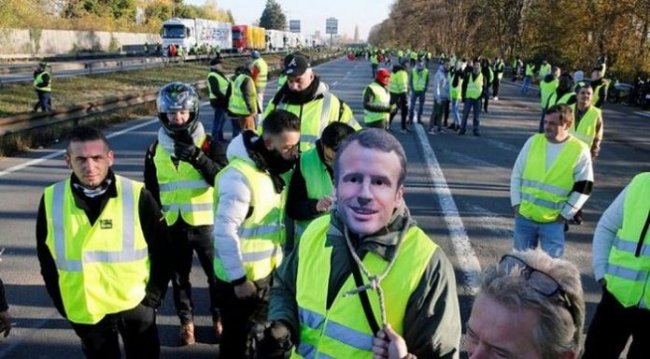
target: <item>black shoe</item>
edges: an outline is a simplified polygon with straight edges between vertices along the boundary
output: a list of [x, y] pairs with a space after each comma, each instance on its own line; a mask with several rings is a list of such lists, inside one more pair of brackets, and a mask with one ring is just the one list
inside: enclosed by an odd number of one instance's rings
[[474, 136], [475, 136], [479, 137], [480, 135], [479, 131], [478, 130], [474, 130], [473, 132]]
[[467, 132], [466, 131], [465, 129], [460, 129], [460, 132], [459, 130], [458, 135], [463, 135]]

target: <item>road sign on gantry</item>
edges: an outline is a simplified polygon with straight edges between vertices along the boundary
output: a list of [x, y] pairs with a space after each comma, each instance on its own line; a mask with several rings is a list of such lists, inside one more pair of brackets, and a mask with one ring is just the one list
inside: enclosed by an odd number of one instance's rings
[[301, 21], [299, 20], [290, 20], [289, 23], [289, 31], [293, 33], [300, 33], [301, 31]]
[[326, 34], [330, 34], [335, 35], [338, 33], [338, 19], [336, 18], [331, 17], [326, 19]]

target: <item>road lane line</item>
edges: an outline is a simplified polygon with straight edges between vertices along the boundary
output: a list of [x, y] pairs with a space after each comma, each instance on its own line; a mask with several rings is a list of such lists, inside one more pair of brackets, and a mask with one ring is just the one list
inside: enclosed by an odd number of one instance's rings
[[[39, 158], [31, 160], [26, 162], [9, 168], [0, 172], [0, 178], [7, 175], [24, 169], [33, 166], [50, 159], [58, 157], [64, 154], [66, 150], [59, 150]], [[154, 119], [137, 125], [132, 126], [117, 132], [112, 133], [106, 136], [108, 139], [113, 138], [138, 129], [152, 124], [159, 121], [158, 119]]]
[[433, 189], [435, 193], [443, 213], [443, 218], [448, 228], [454, 250], [457, 257], [459, 266], [463, 273], [464, 277], [463, 285], [468, 289], [471, 294], [476, 294], [478, 290], [479, 278], [481, 271], [480, 265], [477, 257], [472, 247], [453, 197], [435, 154], [429, 143], [427, 136], [422, 125], [415, 125], [415, 130], [423, 155], [429, 175], [434, 185]]

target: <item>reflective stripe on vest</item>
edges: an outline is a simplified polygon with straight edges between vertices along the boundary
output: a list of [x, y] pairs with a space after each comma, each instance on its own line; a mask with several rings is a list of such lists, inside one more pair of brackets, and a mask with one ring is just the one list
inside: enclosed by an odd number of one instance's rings
[[466, 98], [471, 99], [476, 99], [480, 98], [482, 92], [483, 82], [483, 76], [480, 72], [474, 79], [474, 74], [470, 74], [468, 81], [466, 92]]
[[543, 134], [535, 134], [533, 138], [526, 161], [521, 186], [521, 200], [519, 211], [522, 216], [536, 222], [548, 223], [556, 220], [574, 185], [573, 170], [582, 152], [586, 146], [571, 135], [550, 167], [546, 169], [547, 141]]
[[[213, 189], [205, 180], [202, 174], [190, 164], [184, 161], [179, 161], [178, 166], [174, 164], [169, 153], [158, 143], [153, 159], [156, 169], [156, 175], [159, 185], [161, 206], [168, 226], [175, 224], [179, 216], [188, 224], [192, 226], [213, 225]], [[199, 140], [197, 145], [203, 144], [206, 136]]]
[[267, 64], [263, 58], [259, 58], [254, 60], [251, 66], [259, 68], [259, 72], [255, 80], [255, 85], [258, 89], [262, 89], [266, 88], [268, 79], [268, 68]]
[[[307, 229], [302, 238], [309, 238], [298, 245], [298, 276], [296, 282], [296, 297], [300, 322], [300, 346], [296, 349], [299, 355], [306, 358], [372, 358], [372, 344], [373, 334], [357, 295], [343, 296], [347, 291], [356, 287], [354, 279], [349, 274], [329, 309], [327, 303], [333, 246], [327, 245], [329, 236], [340, 236], [337, 230], [330, 227], [331, 215], [317, 218]], [[409, 299], [417, 287], [437, 247], [429, 237], [417, 227], [412, 227], [407, 232], [400, 245], [398, 255], [389, 273], [381, 283], [385, 300], [387, 320], [398, 334], [404, 333], [404, 316]], [[372, 252], [368, 252], [363, 259], [364, 264], [371, 273], [380, 273], [388, 264], [383, 258]], [[368, 290], [368, 295], [373, 312], [379, 317], [378, 297], [375, 290]], [[335, 248], [342, 250], [348, 249], [344, 246]], [[323, 280], [313, 280], [318, 277]], [[363, 282], [369, 282], [366, 277]]]
[[[364, 89], [362, 96], [364, 99], [367, 91], [372, 91], [373, 95], [373, 100], [372, 104], [376, 105], [385, 106], [390, 106], [390, 95], [388, 91], [383, 87], [375, 82], [372, 82], [369, 86]], [[374, 112], [364, 109], [364, 123], [370, 123], [382, 120], [388, 120], [391, 114], [387, 112]]]
[[[570, 129], [570, 133], [590, 147], [592, 146], [596, 133], [598, 121], [601, 115], [601, 110], [592, 105], [591, 105], [583, 115], [579, 122], [577, 129], [576, 126], [577, 118], [573, 123], [572, 127]], [[571, 105], [574, 115], [576, 112], [576, 104]]]
[[401, 70], [392, 74], [390, 78], [389, 85], [389, 89], [390, 93], [401, 94], [408, 92], [408, 76], [407, 71]]
[[130, 309], [136, 306], [145, 296], [145, 289], [149, 276], [149, 265], [147, 244], [141, 229], [138, 209], [140, 192], [144, 185], [140, 183], [116, 176], [117, 197], [109, 199], [97, 220], [91, 225], [84, 210], [76, 207], [69, 179], [46, 188], [44, 195], [48, 232], [46, 244], [56, 263], [62, 300], [69, 320], [74, 323], [85, 324], [94, 324], [100, 321], [105, 315]]
[[641, 238], [644, 233], [643, 230], [650, 220], [650, 175], [649, 171], [635, 176], [628, 187], [625, 194], [622, 225], [610, 250], [605, 276], [607, 289], [625, 308], [636, 306], [647, 309], [650, 302], [650, 231], [646, 230], [645, 237]]
[[[320, 157], [317, 148], [313, 148], [300, 155], [300, 170], [305, 182], [307, 193], [307, 198], [317, 200], [328, 196], [332, 196], [334, 191], [333, 181], [327, 168]], [[300, 238], [301, 235], [307, 227], [313, 220], [296, 221], [296, 238]]]
[[428, 70], [425, 68], [420, 71], [416, 70], [418, 69], [413, 69], [411, 73], [413, 86], [413, 91], [418, 92], [422, 92], [426, 91], [427, 80], [428, 76]]
[[232, 93], [230, 97], [228, 107], [228, 111], [236, 115], [243, 116], [247, 116], [252, 113], [248, 106], [241, 87], [246, 80], [252, 81], [252, 78], [250, 76], [243, 74], [239, 74], [235, 80], [232, 86]]
[[33, 82], [33, 84], [34, 88], [40, 91], [47, 92], [51, 92], [51, 90], [52, 76], [48, 74], [50, 78], [50, 80], [47, 87], [39, 87], [37, 86], [43, 83], [43, 76], [48, 72], [41, 72], [41, 73], [37, 75]]
[[217, 99], [217, 94], [213, 90], [210, 85], [209, 79], [212, 77], [216, 79], [219, 88], [219, 92], [226, 96], [230, 82], [228, 79], [213, 71], [208, 72], [208, 81], [207, 86], [209, 95], [209, 99]]
[[[248, 280], [254, 281], [267, 277], [280, 263], [282, 259], [282, 251], [280, 246], [284, 241], [284, 206], [286, 190], [281, 194], [277, 194], [272, 181], [269, 175], [257, 169], [254, 164], [239, 158], [234, 158], [228, 166], [218, 173], [215, 179], [215, 209], [219, 206], [218, 189], [218, 184], [221, 176], [229, 171], [236, 170], [243, 175], [251, 191], [251, 199], [250, 206], [253, 210], [250, 216], [243, 221], [238, 230], [240, 250], [245, 273]], [[219, 279], [228, 282], [238, 278], [229, 278], [222, 261], [215, 241], [214, 266], [215, 273]]]

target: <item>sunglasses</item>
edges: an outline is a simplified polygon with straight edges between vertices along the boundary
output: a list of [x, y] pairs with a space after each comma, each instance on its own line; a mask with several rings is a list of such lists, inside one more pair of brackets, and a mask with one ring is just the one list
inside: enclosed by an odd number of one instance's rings
[[499, 269], [509, 273], [515, 269], [519, 270], [529, 286], [537, 292], [549, 298], [556, 298], [570, 314], [574, 325], [577, 328], [576, 307], [559, 282], [549, 275], [532, 267], [518, 257], [511, 255], [504, 255], [499, 262]]

